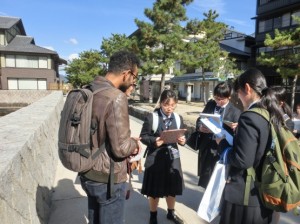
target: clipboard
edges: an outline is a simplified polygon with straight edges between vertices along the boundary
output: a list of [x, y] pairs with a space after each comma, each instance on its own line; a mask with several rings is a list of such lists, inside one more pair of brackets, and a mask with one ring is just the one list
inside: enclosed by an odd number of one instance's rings
[[233, 145], [233, 136], [226, 131], [222, 126], [221, 124], [221, 120], [220, 115], [216, 114], [208, 114], [200, 113], [200, 119], [203, 124], [208, 128], [218, 137], [225, 136], [225, 137], [227, 141], [230, 145]]
[[206, 118], [211, 121], [213, 121], [210, 119], [212, 119], [216, 122], [213, 122], [219, 124], [220, 127], [221, 125], [221, 115], [217, 114], [209, 114], [205, 113], [201, 113], [199, 114], [200, 118]]
[[165, 144], [176, 143], [177, 143], [179, 137], [183, 136], [184, 134], [187, 130], [188, 129], [174, 129], [172, 130], [166, 130], [161, 133], [160, 137], [164, 142]]

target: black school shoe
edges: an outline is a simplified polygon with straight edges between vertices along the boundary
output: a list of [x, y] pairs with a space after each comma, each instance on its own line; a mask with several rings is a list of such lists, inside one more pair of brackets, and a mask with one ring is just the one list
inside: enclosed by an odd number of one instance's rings
[[172, 213], [168, 213], [167, 215], [167, 219], [174, 222], [176, 224], [184, 224], [184, 221], [174, 214], [174, 212]]
[[154, 218], [151, 217], [149, 221], [149, 224], [157, 224], [158, 222], [157, 223], [157, 218], [156, 217]]

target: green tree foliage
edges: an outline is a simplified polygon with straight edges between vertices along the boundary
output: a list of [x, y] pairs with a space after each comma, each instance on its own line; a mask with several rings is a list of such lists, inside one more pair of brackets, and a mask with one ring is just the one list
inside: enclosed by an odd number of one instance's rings
[[[194, 19], [189, 21], [186, 26], [186, 30], [190, 38], [190, 41], [186, 43], [186, 52], [185, 56], [182, 61], [182, 63], [185, 67], [189, 69], [193, 69], [202, 68], [203, 71], [211, 71], [215, 73], [218, 77], [232, 72], [233, 68], [233, 64], [232, 60], [228, 56], [228, 52], [222, 50], [219, 44], [222, 39], [224, 39], [224, 32], [228, 26], [221, 22], [217, 22], [216, 20], [219, 16], [216, 11], [209, 10], [209, 13], [204, 13], [204, 19], [201, 21]], [[206, 78], [203, 76], [204, 80]]]
[[225, 79], [226, 75], [236, 73], [234, 61], [228, 57], [228, 52], [221, 49], [220, 45], [220, 41], [224, 39], [224, 35], [227, 25], [221, 22], [217, 22], [216, 20], [219, 16], [217, 12], [209, 9], [208, 13], [204, 13], [204, 19], [200, 21], [196, 19], [190, 20], [186, 25], [186, 29], [189, 39], [186, 43], [185, 50], [185, 54], [182, 60], [181, 64], [188, 70], [194, 71], [196, 69], [202, 68], [203, 76], [203, 87], [204, 101], [206, 100], [205, 91], [206, 84], [204, 72], [209, 71], [213, 72], [216, 77]]
[[124, 34], [111, 34], [113, 35], [109, 38], [103, 38], [101, 46], [101, 54], [105, 56], [106, 57], [106, 61], [107, 63], [109, 59], [112, 54], [120, 50], [127, 50], [132, 51], [136, 53], [138, 53], [138, 49], [136, 39], [135, 37], [131, 37], [131, 38], [128, 37]]
[[173, 66], [176, 61], [180, 60], [184, 51], [184, 43], [182, 40], [185, 36], [185, 32], [180, 23], [187, 20], [185, 6], [191, 3], [192, 0], [157, 0], [153, 5], [153, 9], [146, 8], [144, 12], [146, 16], [151, 22], [146, 22], [136, 19], [135, 22], [137, 25], [139, 30], [137, 36], [139, 51], [143, 63], [142, 67], [144, 74], [162, 74], [161, 87], [161, 92], [163, 91], [165, 84], [165, 74], [169, 73], [169, 68]]
[[69, 63], [68, 67], [65, 70], [68, 75], [67, 76], [68, 81], [76, 88], [80, 87], [89, 83], [93, 80], [95, 76], [100, 75], [105, 75], [110, 56], [117, 51], [125, 49], [137, 52], [136, 42], [134, 38], [129, 38], [124, 34], [112, 34], [111, 38], [103, 38], [101, 46], [99, 51], [95, 50], [85, 51], [80, 54], [78, 58]]
[[[300, 42], [300, 29], [299, 25], [294, 29], [279, 31], [277, 28], [274, 32], [274, 35], [267, 34], [264, 42], [265, 46], [271, 48], [273, 51], [266, 52], [262, 52], [260, 56], [256, 59], [260, 64], [275, 68], [278, 73], [284, 78], [292, 77], [293, 78], [291, 107], [293, 108], [294, 104], [296, 84], [298, 77], [300, 73], [300, 46], [299, 48]], [[300, 24], [300, 18], [297, 17], [292, 17]]]
[[73, 61], [69, 63], [65, 70], [67, 74], [67, 76], [68, 82], [72, 84], [74, 88], [78, 88], [89, 83], [93, 80], [95, 76], [105, 74], [106, 69], [103, 63], [104, 59], [98, 50], [91, 50], [89, 51], [85, 51], [79, 54], [79, 58], [74, 59]]

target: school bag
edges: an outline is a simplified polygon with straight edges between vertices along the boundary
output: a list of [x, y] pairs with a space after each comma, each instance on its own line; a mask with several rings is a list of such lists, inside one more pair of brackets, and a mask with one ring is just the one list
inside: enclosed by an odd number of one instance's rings
[[92, 168], [98, 155], [105, 149], [105, 142], [98, 148], [94, 148], [93, 139], [98, 139], [93, 136], [97, 129], [97, 122], [92, 121], [92, 111], [93, 95], [110, 87], [105, 87], [92, 91], [91, 84], [80, 89], [71, 90], [68, 94], [62, 111], [59, 127], [58, 145], [59, 157], [64, 167], [72, 171], [79, 172], [86, 172]]
[[296, 211], [297, 208], [300, 204], [300, 149], [298, 141], [290, 131], [282, 127], [279, 132], [276, 132], [273, 125], [270, 120], [269, 114], [267, 110], [259, 108], [254, 108], [249, 110], [259, 114], [269, 122], [270, 128], [271, 145], [266, 150], [263, 159], [261, 182], [257, 180], [255, 171], [253, 167], [247, 169], [246, 185], [244, 199], [244, 205], [247, 205], [249, 197], [251, 181], [255, 181], [255, 185], [258, 189], [261, 200], [265, 207], [278, 212], [286, 212], [292, 210]]

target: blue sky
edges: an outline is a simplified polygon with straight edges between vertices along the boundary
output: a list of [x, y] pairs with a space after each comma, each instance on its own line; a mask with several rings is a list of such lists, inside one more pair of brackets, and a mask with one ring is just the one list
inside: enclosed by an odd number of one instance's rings
[[[111, 34], [124, 34], [128, 35], [137, 29], [133, 19], [137, 18], [144, 21], [148, 21], [144, 14], [144, 8], [152, 8], [154, 0], [1, 0], [0, 16], [9, 16], [21, 18], [27, 35], [34, 37], [36, 45], [56, 51], [60, 57], [69, 60], [75, 57], [81, 52], [92, 49], [100, 49], [102, 39], [111, 37]], [[236, 30], [248, 34], [254, 33], [255, 23], [251, 18], [255, 16], [256, 1], [252, 0], [194, 0], [194, 2], [187, 7], [187, 16], [192, 19], [203, 19], [203, 13], [211, 9], [216, 10], [219, 14], [218, 21], [222, 21]]]

